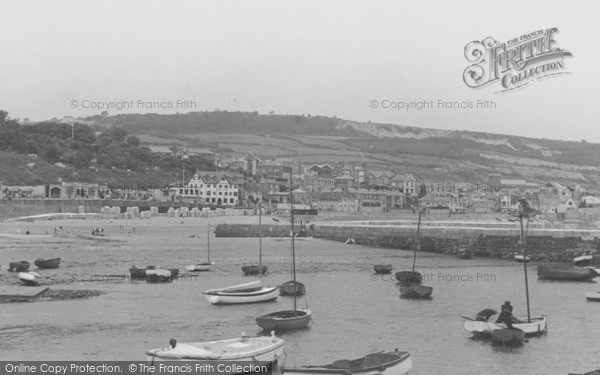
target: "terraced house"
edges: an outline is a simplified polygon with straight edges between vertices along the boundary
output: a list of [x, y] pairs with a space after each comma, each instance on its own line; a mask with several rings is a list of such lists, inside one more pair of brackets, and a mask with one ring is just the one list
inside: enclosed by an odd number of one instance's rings
[[223, 206], [237, 206], [239, 201], [243, 184], [243, 180], [241, 175], [238, 176], [234, 174], [225, 172], [197, 172], [185, 187], [178, 188], [177, 197], [181, 200]]

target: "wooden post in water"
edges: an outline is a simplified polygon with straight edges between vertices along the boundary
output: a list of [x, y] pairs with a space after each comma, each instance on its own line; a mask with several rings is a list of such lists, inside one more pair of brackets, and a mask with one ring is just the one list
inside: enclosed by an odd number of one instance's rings
[[208, 229], [207, 232], [207, 262], [210, 262], [210, 229]]
[[521, 237], [522, 247], [523, 259], [524, 269], [525, 287], [526, 295], [527, 311], [528, 323], [531, 323], [530, 310], [529, 294], [528, 287], [527, 264], [526, 240], [525, 239], [523, 227], [523, 212], [518, 216], [520, 217]]

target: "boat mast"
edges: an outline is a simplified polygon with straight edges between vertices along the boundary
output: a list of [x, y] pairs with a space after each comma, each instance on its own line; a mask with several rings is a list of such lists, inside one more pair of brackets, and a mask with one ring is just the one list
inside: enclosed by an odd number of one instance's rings
[[524, 267], [525, 289], [526, 293], [527, 311], [528, 323], [531, 323], [530, 310], [529, 292], [528, 288], [527, 265], [526, 244], [526, 240], [524, 235], [523, 224], [523, 213], [519, 214], [520, 219], [521, 237], [522, 246], [523, 260]]
[[262, 198], [260, 202], [259, 200], [259, 278], [262, 279]]
[[210, 229], [207, 229], [207, 262], [210, 262]]
[[416, 244], [414, 254], [412, 270], [413, 274], [415, 272], [416, 260], [417, 256], [417, 252], [419, 248], [419, 235], [421, 220], [422, 211], [421, 210], [419, 206], [419, 213], [417, 231], [416, 240]]
[[297, 310], [296, 291], [297, 284], [296, 281], [296, 273], [295, 256], [294, 221], [294, 209], [293, 202], [294, 204], [293, 195], [293, 191], [292, 176], [290, 173], [290, 185], [291, 219], [291, 233], [292, 237], [291, 241], [292, 247], [292, 260], [293, 282], [293, 286], [294, 290], [293, 297], [293, 310], [295, 311]]

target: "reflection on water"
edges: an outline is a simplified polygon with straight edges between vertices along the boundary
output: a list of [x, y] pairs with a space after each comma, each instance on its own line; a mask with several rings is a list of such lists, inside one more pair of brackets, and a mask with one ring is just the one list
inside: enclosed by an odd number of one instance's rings
[[[532, 338], [521, 348], [493, 348], [488, 341], [474, 340], [463, 327], [462, 315], [471, 316], [485, 307], [497, 309], [506, 300], [510, 300], [518, 317], [526, 315], [522, 265], [507, 261], [484, 259], [465, 260], [425, 253], [419, 260], [417, 269], [428, 279], [423, 282], [434, 288], [433, 299], [424, 301], [401, 299], [393, 280], [372, 276], [372, 265], [380, 263], [392, 263], [395, 271], [411, 268], [411, 252], [379, 249], [315, 240], [297, 242], [298, 280], [307, 286], [307, 295], [298, 299], [298, 306], [312, 308], [314, 324], [309, 329], [281, 334], [286, 342], [286, 365], [323, 364], [338, 359], [359, 357], [369, 352], [397, 348], [411, 352], [415, 374], [557, 374], [600, 368], [600, 359], [597, 342], [600, 332], [598, 320], [600, 304], [586, 302], [584, 292], [600, 289], [596, 283], [538, 282], [532, 265], [529, 272], [532, 315], [547, 314], [549, 321], [549, 334]], [[217, 261], [212, 271], [195, 274], [185, 272], [184, 266], [198, 261], [205, 255], [192, 245], [182, 246], [158, 239], [153, 246], [139, 247], [128, 243], [92, 244], [75, 249], [71, 247], [52, 249], [52, 254], [63, 259], [60, 269], [44, 272], [56, 284], [53, 288], [102, 290], [107, 293], [91, 299], [1, 305], [0, 342], [1, 358], [13, 360], [144, 360], [144, 350], [166, 346], [172, 336], [180, 342], [212, 340], [239, 336], [242, 332], [260, 334], [255, 317], [291, 307], [291, 299], [280, 297], [276, 302], [250, 305], [214, 306], [207, 302], [201, 292], [206, 289], [226, 286], [254, 280], [241, 275], [240, 265], [256, 263], [257, 242], [252, 239], [221, 239], [211, 241], [211, 260]], [[130, 265], [178, 267], [183, 277], [169, 284], [152, 284], [124, 279], [87, 281], [83, 275], [127, 275]], [[275, 285], [290, 280], [289, 243], [263, 239], [264, 261], [271, 273], [264, 279], [265, 284]], [[1, 261], [16, 256], [5, 249]], [[2, 271], [6, 281], [12, 280]]]

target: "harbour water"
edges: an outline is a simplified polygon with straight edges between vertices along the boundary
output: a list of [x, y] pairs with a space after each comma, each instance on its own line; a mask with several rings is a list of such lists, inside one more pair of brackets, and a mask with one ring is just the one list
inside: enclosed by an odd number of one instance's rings
[[[598, 283], [546, 282], [537, 279], [534, 264], [528, 268], [532, 315], [547, 314], [549, 330], [546, 335], [532, 338], [521, 348], [496, 348], [486, 341], [473, 340], [464, 328], [461, 315], [472, 316], [481, 309], [489, 307], [498, 310], [503, 301], [510, 300], [518, 317], [526, 316], [523, 265], [509, 260], [481, 259], [466, 260], [435, 254], [420, 253], [416, 267], [424, 276], [424, 284], [434, 287], [433, 300], [402, 300], [391, 276], [373, 275], [373, 264], [393, 264], [394, 271], [411, 269], [413, 253], [403, 250], [378, 249], [327, 241], [309, 239], [296, 241], [298, 280], [306, 285], [307, 296], [299, 299], [298, 305], [312, 308], [314, 324], [306, 330], [278, 334], [286, 340], [286, 366], [329, 363], [334, 360], [360, 357], [370, 352], [396, 348], [411, 352], [414, 374], [564, 374], [600, 368], [600, 344], [599, 303], [586, 302], [584, 292], [600, 290]], [[13, 260], [62, 257], [61, 269], [43, 271], [55, 284], [51, 288], [99, 290], [106, 293], [98, 297], [80, 300], [1, 304], [0, 357], [7, 360], [144, 360], [147, 348], [167, 347], [170, 337], [182, 342], [206, 341], [261, 333], [254, 319], [260, 315], [291, 307], [291, 299], [281, 297], [274, 303], [227, 306], [211, 306], [202, 295], [202, 290], [248, 282], [255, 278], [242, 276], [240, 265], [258, 263], [258, 238], [211, 238], [211, 257], [216, 263], [212, 271], [201, 273], [186, 273], [184, 266], [206, 259], [206, 221], [199, 219], [181, 224], [176, 220], [160, 224], [177, 226], [173, 232], [141, 223], [135, 232], [118, 230], [119, 222], [68, 222], [69, 228], [85, 233], [93, 226], [103, 226], [115, 241], [70, 240], [35, 234], [60, 223], [32, 224], [32, 235], [40, 239], [25, 247], [16, 239], [4, 237], [0, 249], [1, 274], [4, 283], [14, 283], [14, 276], [6, 273], [4, 265]], [[263, 262], [270, 268], [263, 284], [277, 285], [290, 279], [290, 241], [263, 238]], [[156, 284], [128, 280], [128, 268], [133, 265], [140, 267], [151, 265], [180, 269], [180, 278], [172, 283]], [[15, 229], [5, 225], [1, 232]]]

